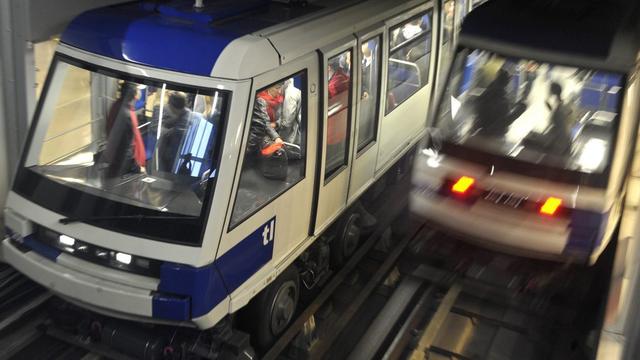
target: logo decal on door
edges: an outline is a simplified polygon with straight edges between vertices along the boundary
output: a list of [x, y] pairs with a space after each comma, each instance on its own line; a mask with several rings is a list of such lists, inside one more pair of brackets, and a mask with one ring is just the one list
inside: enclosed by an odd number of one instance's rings
[[262, 242], [265, 247], [267, 245], [274, 240], [275, 236], [275, 217], [272, 219], [264, 225], [263, 224], [262, 237]]

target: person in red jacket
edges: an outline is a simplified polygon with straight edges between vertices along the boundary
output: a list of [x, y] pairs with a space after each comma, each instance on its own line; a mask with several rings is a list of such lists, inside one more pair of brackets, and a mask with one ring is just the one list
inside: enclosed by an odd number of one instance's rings
[[282, 147], [283, 140], [277, 130], [278, 122], [282, 114], [282, 105], [284, 101], [284, 96], [283, 91], [284, 83], [279, 82], [258, 93], [256, 97], [253, 112], [249, 143], [249, 149], [252, 151], [258, 151], [263, 153], [263, 155], [270, 155], [266, 152], [274, 151]]
[[343, 92], [349, 90], [350, 82], [350, 78], [349, 74], [344, 71], [340, 66], [339, 59], [337, 58], [331, 60], [328, 65], [328, 94], [330, 99]]
[[330, 148], [326, 151], [330, 154], [329, 159], [336, 155], [337, 162], [344, 152], [347, 129], [347, 125], [350, 102], [349, 96], [351, 83], [348, 57], [343, 57], [345, 64], [344, 68], [340, 63], [340, 56], [329, 60], [328, 66], [328, 81], [327, 85], [328, 91], [328, 106], [329, 112], [327, 122], [327, 143]]
[[110, 177], [116, 177], [127, 173], [144, 171], [146, 160], [146, 153], [144, 143], [138, 127], [139, 123], [133, 105], [139, 96], [138, 90], [135, 84], [129, 83], [123, 83], [120, 93], [120, 98], [115, 104], [118, 104], [112, 108], [108, 117], [112, 120], [107, 122], [108, 139], [104, 157], [105, 162], [109, 164], [107, 174]]

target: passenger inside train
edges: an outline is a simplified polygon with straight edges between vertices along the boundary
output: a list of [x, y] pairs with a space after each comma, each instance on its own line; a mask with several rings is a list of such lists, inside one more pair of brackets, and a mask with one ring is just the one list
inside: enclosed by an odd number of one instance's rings
[[330, 59], [328, 63], [327, 74], [328, 103], [327, 136], [327, 153], [326, 158], [325, 173], [329, 174], [340, 168], [345, 161], [344, 158], [347, 153], [347, 145], [348, 122], [351, 104], [351, 86], [352, 82], [351, 55], [351, 51], [347, 51]]
[[[87, 65], [60, 60], [55, 66], [55, 73], [47, 95], [47, 100], [36, 119], [41, 136], [35, 136], [28, 153], [26, 166], [52, 180], [104, 199], [127, 204], [134, 207], [189, 216], [199, 216], [202, 208], [202, 198], [210, 177], [215, 177], [218, 146], [217, 134], [227, 95], [221, 92], [182, 87], [178, 88], [166, 83], [143, 81], [102, 70], [95, 70]], [[189, 98], [201, 100], [200, 112], [193, 109], [196, 104], [187, 102]], [[77, 101], [77, 94], [83, 94], [81, 101]]]
[[239, 223], [255, 211], [303, 178], [306, 153], [306, 94], [301, 90], [306, 88], [306, 74], [297, 74], [277, 82], [259, 91], [255, 94], [250, 133], [245, 153], [242, 171], [231, 223]]
[[416, 18], [411, 19], [397, 26], [390, 31], [389, 49], [388, 82], [387, 104], [386, 113], [390, 112], [421, 88], [428, 83], [429, 73], [429, 63], [431, 44], [431, 29], [430, 14], [425, 14]]
[[360, 101], [358, 131], [358, 151], [360, 151], [375, 139], [376, 125], [379, 94], [380, 77], [378, 71], [380, 59], [380, 41], [379, 37], [375, 37], [361, 45], [361, 68], [360, 66], [361, 78]]
[[602, 71], [594, 71], [545, 63], [539, 63], [525, 59], [506, 58], [486, 51], [474, 50], [463, 50], [456, 59], [448, 88], [441, 101], [436, 125], [437, 142], [444, 142], [444, 147], [451, 151], [453, 147], [472, 148], [476, 151], [564, 170], [606, 175], [610, 160], [611, 144], [617, 133], [620, 96], [623, 84], [621, 75]]

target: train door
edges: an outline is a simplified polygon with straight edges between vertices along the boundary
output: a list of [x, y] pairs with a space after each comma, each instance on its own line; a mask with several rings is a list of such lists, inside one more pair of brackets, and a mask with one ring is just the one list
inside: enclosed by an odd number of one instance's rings
[[435, 57], [432, 44], [437, 42], [436, 32], [432, 31], [433, 27], [433, 7], [432, 3], [419, 7], [410, 12], [387, 21], [388, 29], [387, 48], [385, 52], [386, 62], [382, 98], [384, 111], [379, 130], [380, 138], [376, 171], [383, 171], [408, 146], [411, 141], [424, 132], [425, 127], [435, 65]]
[[356, 39], [353, 35], [335, 44], [320, 50], [322, 57], [323, 100], [321, 140], [321, 151], [317, 188], [317, 204], [314, 233], [318, 234], [328, 225], [346, 208], [348, 196], [353, 143], [352, 139], [354, 98], [355, 98], [353, 61], [355, 52]]
[[358, 34], [358, 44], [357, 49], [358, 61], [354, 63], [354, 70], [358, 75], [357, 87], [355, 91], [358, 98], [356, 110], [355, 143], [353, 150], [353, 165], [351, 169], [351, 176], [349, 190], [349, 203], [363, 192], [374, 180], [378, 147], [378, 125], [380, 116], [380, 97], [382, 74], [382, 64], [384, 24], [381, 24], [368, 30]]
[[[253, 84], [244, 126], [238, 128], [235, 141], [240, 142], [244, 137], [238, 158], [239, 165], [235, 177], [235, 186], [230, 203], [231, 212], [227, 215], [227, 233], [222, 239], [217, 257], [228, 257], [230, 261], [220, 261], [220, 265], [228, 263], [231, 268], [220, 267], [226, 282], [227, 277], [244, 281], [270, 261], [273, 266], [278, 264], [307, 238], [311, 213], [315, 172], [317, 120], [317, 96], [318, 60], [316, 54], [311, 54], [255, 78]], [[237, 284], [226, 284], [233, 290]]]

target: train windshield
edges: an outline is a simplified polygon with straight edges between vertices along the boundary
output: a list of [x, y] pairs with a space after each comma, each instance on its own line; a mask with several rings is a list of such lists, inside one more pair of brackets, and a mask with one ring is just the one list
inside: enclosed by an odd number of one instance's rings
[[473, 159], [484, 160], [489, 165], [499, 165], [506, 170], [527, 169], [531, 175], [554, 178], [561, 180], [584, 182], [584, 178], [606, 178], [618, 124], [619, 110], [623, 92], [623, 76], [619, 74], [558, 65], [530, 60], [504, 57], [487, 51], [462, 49], [459, 53], [452, 68], [447, 87], [439, 105], [434, 133], [435, 143], [441, 142], [443, 152], [466, 154]]
[[200, 241], [204, 204], [210, 196], [216, 175], [220, 135], [229, 93], [210, 89], [203, 89], [131, 76], [92, 66], [59, 56], [56, 60], [41, 103], [22, 168], [22, 180], [35, 186], [35, 190], [22, 189], [22, 193], [43, 206], [78, 220], [91, 222], [125, 232], [149, 237], [189, 243]]

